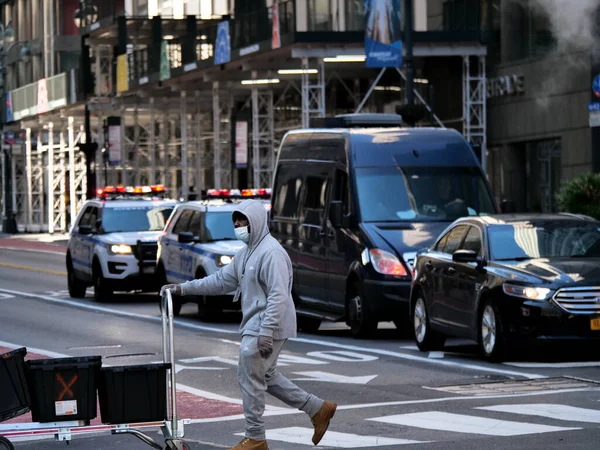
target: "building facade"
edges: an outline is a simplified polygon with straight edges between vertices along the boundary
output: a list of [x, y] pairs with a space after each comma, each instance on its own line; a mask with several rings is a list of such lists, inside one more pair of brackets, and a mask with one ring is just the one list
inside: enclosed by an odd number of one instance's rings
[[487, 84], [489, 174], [497, 198], [512, 201], [517, 211], [548, 212], [557, 211], [555, 196], [562, 183], [584, 172], [600, 170], [594, 158], [599, 141], [592, 138], [596, 128], [591, 128], [588, 104], [591, 100], [594, 72], [592, 48], [585, 42], [586, 24], [595, 15], [581, 11], [576, 26], [581, 28], [573, 34], [564, 38], [557, 36], [557, 25], [569, 25], [536, 6], [541, 2], [524, 0], [520, 2], [506, 1], [498, 2], [501, 18], [499, 51], [490, 62]]

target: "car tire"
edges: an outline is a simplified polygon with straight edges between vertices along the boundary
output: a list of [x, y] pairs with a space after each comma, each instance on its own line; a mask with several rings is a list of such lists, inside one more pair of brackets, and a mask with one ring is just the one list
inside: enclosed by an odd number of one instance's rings
[[364, 295], [360, 284], [356, 283], [352, 291], [352, 294], [349, 299], [347, 308], [348, 314], [347, 324], [350, 326], [353, 337], [358, 339], [369, 338], [376, 332], [378, 325], [378, 321], [373, 318]]
[[99, 263], [96, 261], [93, 267], [94, 289], [94, 297], [95, 301], [100, 303], [112, 300], [113, 294], [113, 290], [110, 286], [105, 278], [103, 277], [102, 270]]
[[494, 301], [490, 299], [487, 299], [482, 302], [478, 318], [478, 342], [480, 353], [486, 360], [496, 362], [501, 361], [506, 353], [507, 343], [501, 316]]
[[71, 298], [81, 298], [85, 297], [87, 286], [84, 282], [77, 278], [76, 274], [73, 267], [71, 256], [67, 254], [67, 273], [68, 291]]
[[445, 336], [431, 328], [430, 324], [428, 311], [424, 295], [420, 292], [418, 292], [415, 299], [412, 303], [411, 316], [413, 328], [413, 334], [418, 349], [425, 352], [439, 350], [443, 349], [446, 340]]
[[1, 436], [0, 437], [0, 450], [14, 450], [14, 446], [12, 444], [8, 439]]

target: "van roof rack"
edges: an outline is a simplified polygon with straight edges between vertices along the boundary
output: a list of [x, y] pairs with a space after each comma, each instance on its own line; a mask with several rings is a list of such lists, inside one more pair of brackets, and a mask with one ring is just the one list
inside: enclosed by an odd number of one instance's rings
[[349, 128], [360, 127], [364, 128], [373, 127], [400, 127], [403, 125], [402, 120], [402, 116], [397, 114], [369, 113], [359, 114], [345, 114], [337, 115], [334, 117], [311, 118], [310, 123], [310, 128]]

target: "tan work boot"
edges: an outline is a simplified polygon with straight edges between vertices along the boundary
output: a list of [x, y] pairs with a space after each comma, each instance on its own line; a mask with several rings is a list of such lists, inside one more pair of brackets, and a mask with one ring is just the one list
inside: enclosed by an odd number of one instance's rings
[[229, 450], [269, 450], [267, 444], [266, 440], [255, 440], [248, 438], [245, 438]]
[[329, 401], [325, 401], [323, 405], [316, 415], [312, 418], [312, 422], [314, 427], [314, 433], [312, 439], [313, 445], [318, 445], [328, 428], [330, 421], [335, 414], [337, 408], [337, 404]]

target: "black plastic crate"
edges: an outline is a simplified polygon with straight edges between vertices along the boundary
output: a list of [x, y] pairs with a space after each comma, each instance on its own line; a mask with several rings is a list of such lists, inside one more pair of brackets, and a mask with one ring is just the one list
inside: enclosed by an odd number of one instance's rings
[[118, 424], [162, 421], [167, 418], [167, 390], [166, 386], [167, 370], [172, 366], [166, 362], [158, 364], [108, 367], [102, 367], [98, 389], [102, 424]]
[[31, 403], [32, 421], [37, 422], [47, 422], [81, 420], [91, 420], [97, 416], [97, 384], [99, 372], [101, 365], [101, 356], [86, 356], [80, 357], [33, 360], [26, 362], [28, 384], [31, 396]]
[[31, 401], [25, 373], [25, 365], [24, 358], [28, 351], [23, 347], [0, 355], [0, 422], [1, 422], [26, 413], [30, 410], [30, 405]]

